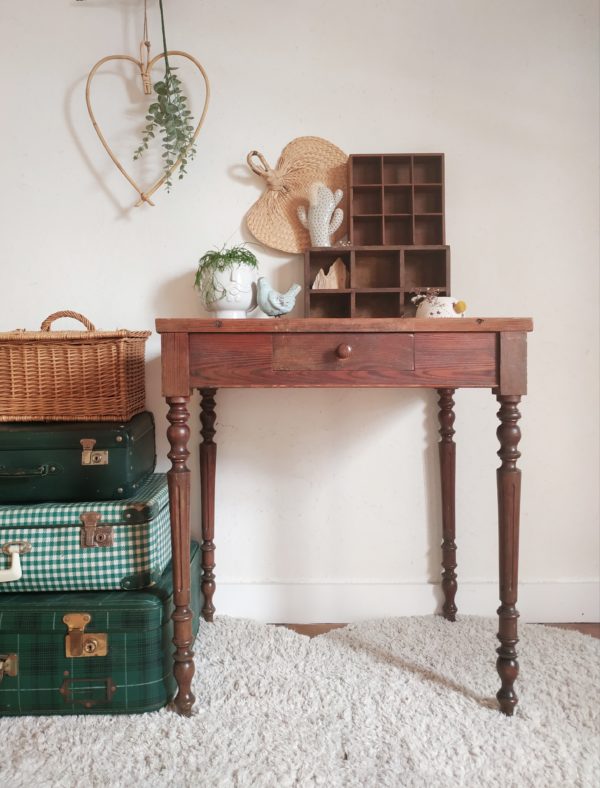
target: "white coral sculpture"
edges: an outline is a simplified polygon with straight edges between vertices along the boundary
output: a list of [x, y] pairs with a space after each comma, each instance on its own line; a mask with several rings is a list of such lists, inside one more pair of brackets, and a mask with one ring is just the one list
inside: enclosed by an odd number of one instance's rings
[[343, 210], [337, 207], [343, 196], [343, 191], [339, 189], [333, 192], [323, 182], [317, 181], [310, 186], [309, 193], [308, 215], [305, 206], [299, 206], [297, 210], [298, 217], [303, 227], [307, 229], [313, 246], [322, 247], [331, 247], [331, 238], [343, 221]]

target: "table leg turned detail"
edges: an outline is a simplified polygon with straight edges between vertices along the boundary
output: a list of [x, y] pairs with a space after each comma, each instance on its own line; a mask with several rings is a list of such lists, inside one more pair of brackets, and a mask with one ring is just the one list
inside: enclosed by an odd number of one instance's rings
[[194, 673], [192, 615], [190, 603], [190, 473], [186, 463], [189, 453], [187, 448], [190, 432], [187, 424], [189, 416], [187, 408], [189, 397], [168, 397], [169, 410], [167, 416], [170, 425], [166, 432], [171, 449], [168, 455], [172, 466], [167, 475], [168, 481], [173, 553], [172, 566], [175, 610], [172, 615], [175, 647], [173, 673], [179, 689], [173, 703], [176, 709], [181, 715], [189, 716], [196, 698], [190, 688]]
[[202, 534], [202, 589], [204, 604], [202, 611], [204, 619], [208, 622], [212, 622], [215, 611], [213, 597], [216, 587], [214, 570], [215, 566], [214, 519], [216, 458], [217, 446], [214, 441], [216, 416], [215, 411], [216, 405], [215, 401], [216, 389], [206, 388], [200, 389], [201, 399], [201, 410], [200, 414], [202, 442], [200, 446], [201, 506]]
[[518, 407], [521, 397], [516, 395], [497, 395], [500, 406], [498, 414], [501, 423], [497, 430], [500, 447], [498, 455], [503, 462], [497, 472], [499, 539], [500, 606], [498, 610], [499, 624], [498, 639], [501, 645], [497, 650], [497, 668], [502, 684], [497, 696], [502, 712], [509, 716], [513, 714], [518, 698], [513, 688], [519, 669], [516, 648], [518, 642], [517, 629], [518, 612], [516, 607], [518, 586], [518, 560], [521, 472], [516, 466], [520, 454], [517, 447], [522, 434], [517, 423], [520, 417]]
[[456, 389], [448, 388], [442, 388], [438, 390], [439, 400], [439, 411], [438, 416], [440, 427], [439, 457], [440, 461], [442, 505], [442, 587], [444, 595], [443, 614], [448, 621], [455, 621], [457, 610], [454, 599], [457, 591], [455, 525], [455, 487], [456, 445], [453, 440], [454, 431], [453, 426], [455, 420], [453, 395]]

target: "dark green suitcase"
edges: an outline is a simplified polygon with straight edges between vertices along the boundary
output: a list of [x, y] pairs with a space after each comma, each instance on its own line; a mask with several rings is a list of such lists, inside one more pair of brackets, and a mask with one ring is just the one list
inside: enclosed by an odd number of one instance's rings
[[[173, 629], [171, 618], [173, 607], [171, 564], [154, 587], [139, 591], [48, 593], [27, 593], [4, 595], [0, 600], [0, 715], [79, 714], [137, 713], [155, 710], [167, 704], [175, 694], [176, 686], [172, 673]], [[191, 542], [191, 605], [193, 612], [193, 633], [197, 635], [202, 599], [200, 587], [201, 553], [197, 543]]]
[[41, 502], [117, 500], [132, 496], [137, 490], [141, 480], [154, 470], [156, 460], [154, 419], [150, 412], [142, 412], [127, 422], [60, 422], [0, 423], [0, 504]]

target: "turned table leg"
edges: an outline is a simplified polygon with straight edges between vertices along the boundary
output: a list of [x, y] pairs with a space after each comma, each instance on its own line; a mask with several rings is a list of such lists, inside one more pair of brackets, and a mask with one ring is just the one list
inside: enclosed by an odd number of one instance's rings
[[444, 595], [443, 614], [446, 619], [455, 622], [457, 610], [454, 599], [457, 591], [455, 525], [455, 461], [456, 445], [453, 440], [454, 431], [453, 426], [455, 418], [453, 395], [456, 389], [448, 388], [439, 388], [438, 392], [439, 398], [439, 410], [438, 417], [440, 425], [439, 459], [440, 463], [442, 507], [442, 565], [443, 569], [442, 578], [442, 587]]
[[167, 418], [170, 424], [167, 430], [167, 437], [171, 448], [168, 454], [172, 466], [167, 475], [168, 480], [172, 543], [172, 565], [175, 609], [172, 615], [174, 633], [173, 642], [175, 646], [173, 673], [179, 689], [173, 703], [176, 709], [181, 715], [190, 716], [195, 697], [191, 690], [191, 684], [195, 669], [192, 650], [193, 634], [190, 604], [190, 474], [185, 462], [189, 454], [187, 447], [190, 431], [187, 423], [189, 416], [187, 408], [189, 397], [166, 397], [169, 408]]
[[513, 688], [519, 669], [516, 648], [518, 642], [517, 629], [518, 612], [517, 608], [519, 527], [521, 471], [515, 466], [520, 454], [517, 448], [521, 435], [517, 422], [520, 417], [518, 407], [521, 397], [517, 395], [497, 395], [500, 406], [498, 414], [501, 423], [497, 430], [500, 447], [498, 454], [502, 462], [497, 471], [499, 539], [500, 606], [498, 610], [499, 620], [498, 639], [501, 645], [497, 650], [497, 668], [501, 681], [501, 688], [497, 694], [501, 710], [507, 715], [512, 715], [519, 699]]
[[201, 509], [202, 531], [202, 591], [204, 599], [204, 605], [202, 611], [204, 619], [208, 622], [212, 622], [215, 611], [212, 599], [216, 588], [214, 569], [215, 568], [214, 519], [216, 456], [217, 446], [214, 441], [216, 416], [215, 411], [215, 399], [216, 389], [212, 388], [200, 389], [201, 399], [201, 410], [200, 414], [202, 442], [200, 446]]

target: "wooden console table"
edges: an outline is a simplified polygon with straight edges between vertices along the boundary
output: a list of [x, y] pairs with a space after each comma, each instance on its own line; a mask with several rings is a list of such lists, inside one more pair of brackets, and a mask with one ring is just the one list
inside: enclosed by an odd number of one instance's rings
[[455, 459], [453, 395], [457, 387], [491, 388], [500, 405], [498, 430], [500, 466], [497, 471], [500, 595], [497, 669], [502, 683], [497, 696], [501, 710], [511, 716], [518, 701], [513, 686], [518, 673], [517, 652], [517, 592], [520, 489], [518, 405], [526, 390], [526, 333], [533, 329], [530, 318], [401, 319], [308, 319], [156, 319], [156, 329], [162, 336], [162, 390], [170, 409], [167, 413], [171, 468], [168, 474], [172, 534], [174, 594], [174, 674], [179, 687], [174, 706], [181, 714], [190, 715], [195, 699], [190, 687], [194, 671], [190, 601], [190, 474], [185, 462], [189, 454], [188, 400], [194, 387], [201, 393], [201, 426], [200, 465], [204, 618], [211, 622], [214, 612], [214, 503], [216, 456], [215, 431], [215, 395], [218, 388], [319, 387], [421, 387], [437, 389], [439, 395], [440, 451], [442, 509], [442, 586], [444, 594], [443, 616], [452, 621], [456, 620]]

